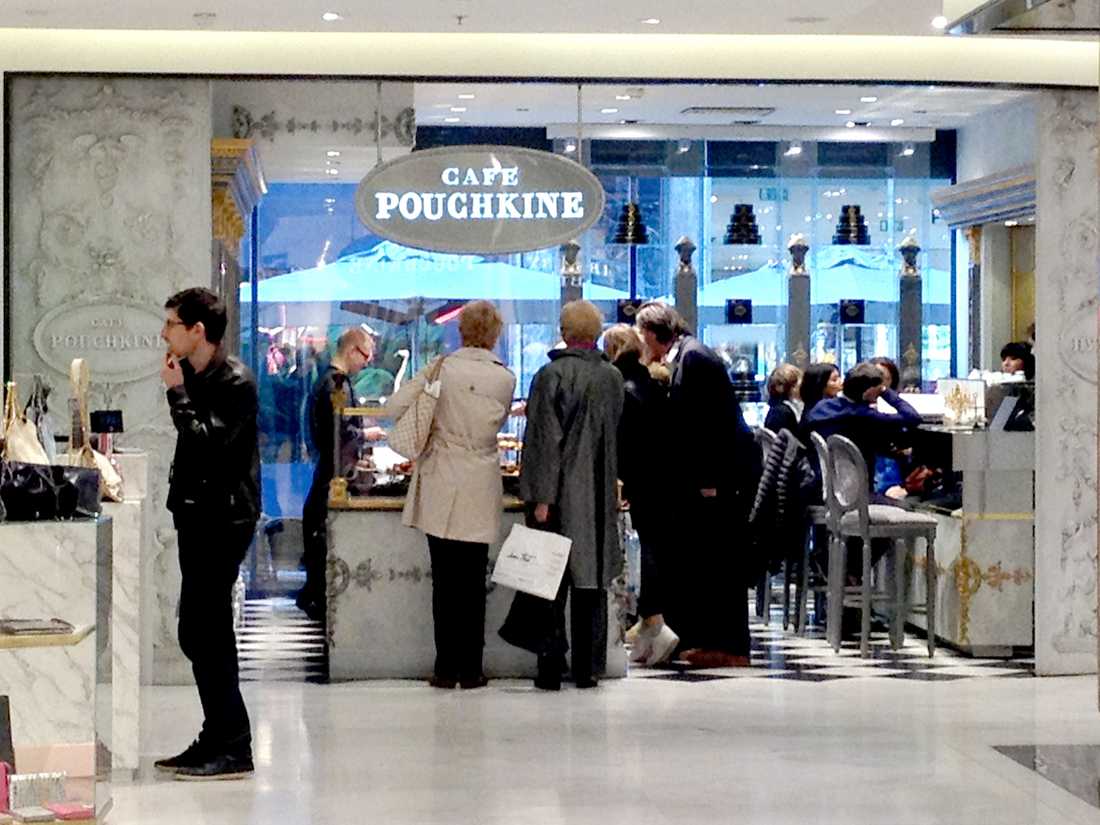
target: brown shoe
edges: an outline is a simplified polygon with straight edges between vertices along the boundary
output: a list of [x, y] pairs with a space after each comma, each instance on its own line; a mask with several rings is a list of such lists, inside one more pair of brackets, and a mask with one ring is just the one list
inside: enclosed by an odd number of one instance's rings
[[712, 669], [750, 667], [749, 657], [735, 655], [721, 651], [695, 648], [684, 652], [680, 658], [687, 662], [694, 667]]

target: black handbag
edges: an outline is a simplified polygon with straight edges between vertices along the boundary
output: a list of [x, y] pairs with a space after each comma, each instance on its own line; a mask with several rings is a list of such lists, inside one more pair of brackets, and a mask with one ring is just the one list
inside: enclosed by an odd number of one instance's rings
[[99, 471], [85, 468], [4, 461], [0, 463], [0, 502], [7, 521], [34, 521], [97, 517], [101, 511], [99, 488]]

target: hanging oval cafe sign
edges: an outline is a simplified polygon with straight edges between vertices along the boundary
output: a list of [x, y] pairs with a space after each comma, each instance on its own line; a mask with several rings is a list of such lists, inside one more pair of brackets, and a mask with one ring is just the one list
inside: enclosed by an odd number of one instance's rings
[[531, 251], [556, 246], [580, 235], [600, 218], [605, 198], [602, 184], [590, 171], [571, 160], [546, 152], [515, 147], [470, 145], [418, 151], [380, 165], [362, 179], [355, 199], [361, 220], [376, 235], [410, 247], [439, 252], [495, 254]]

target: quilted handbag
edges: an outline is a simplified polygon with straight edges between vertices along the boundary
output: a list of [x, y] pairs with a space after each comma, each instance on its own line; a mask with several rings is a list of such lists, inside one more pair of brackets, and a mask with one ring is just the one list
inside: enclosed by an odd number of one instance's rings
[[100, 513], [100, 477], [98, 471], [86, 468], [5, 461], [0, 464], [0, 503], [8, 521], [30, 521], [92, 517]]
[[8, 382], [6, 390], [5, 407], [2, 433], [4, 441], [2, 455], [3, 460], [16, 461], [37, 464], [49, 464], [49, 458], [39, 439], [37, 427], [19, 409], [15, 382]]
[[445, 357], [439, 357], [428, 369], [424, 386], [412, 404], [396, 420], [388, 435], [389, 446], [400, 455], [409, 460], [416, 460], [426, 450], [440, 390], [440, 374]]

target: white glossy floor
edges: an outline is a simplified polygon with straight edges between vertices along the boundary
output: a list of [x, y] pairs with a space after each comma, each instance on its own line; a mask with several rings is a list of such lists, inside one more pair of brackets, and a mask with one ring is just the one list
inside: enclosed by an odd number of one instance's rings
[[[1100, 823], [1100, 811], [991, 749], [991, 745], [1100, 743], [1096, 677], [1069, 678], [976, 678], [942, 683], [859, 677], [818, 683], [763, 679], [686, 682], [633, 678], [581, 692], [540, 693], [520, 682], [495, 682], [482, 691], [444, 692], [406, 681], [336, 685], [249, 683], [245, 688], [255, 730], [257, 775], [246, 782], [190, 784], [146, 776], [132, 785], [116, 785], [112, 825], [334, 823], [476, 823], [480, 825], [717, 823], [927, 825], [1066, 825]], [[149, 693], [153, 720], [147, 760], [186, 746], [199, 721], [197, 699], [189, 688], [155, 688]]]

